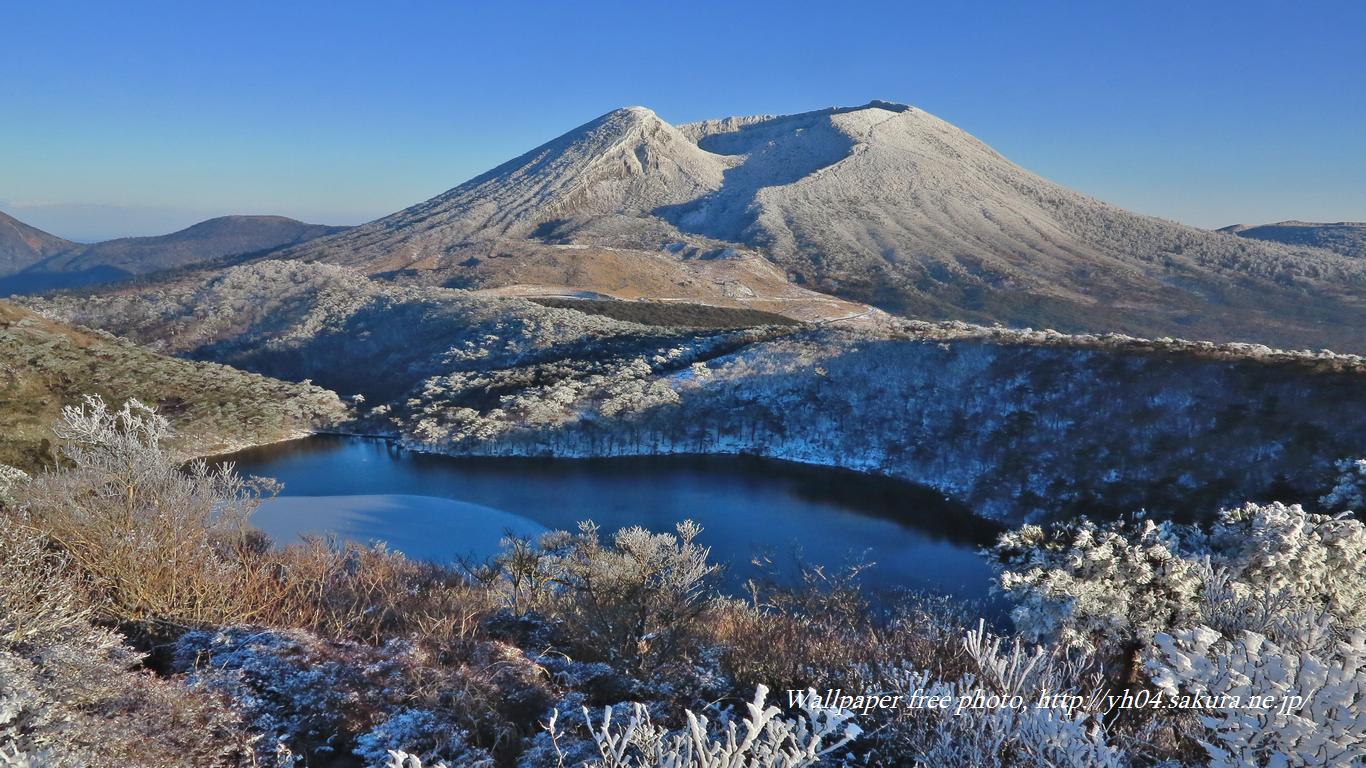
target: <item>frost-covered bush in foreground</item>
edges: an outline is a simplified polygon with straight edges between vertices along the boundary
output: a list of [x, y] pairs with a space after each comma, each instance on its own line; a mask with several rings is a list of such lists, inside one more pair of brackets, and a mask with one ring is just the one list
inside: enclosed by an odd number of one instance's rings
[[[1214, 697], [1237, 697], [1240, 704], [1209, 707], [1200, 719], [1208, 734], [1200, 740], [1214, 768], [1239, 768], [1243, 766], [1358, 766], [1366, 763], [1366, 633], [1354, 631], [1349, 638], [1316, 653], [1285, 650], [1258, 634], [1247, 631], [1233, 641], [1204, 626], [1171, 634], [1159, 634], [1148, 666], [1154, 682], [1169, 695], [1193, 694]], [[1265, 706], [1248, 706], [1249, 699], [1270, 696]]]
[[[889, 675], [888, 687], [910, 701], [912, 696], [935, 697], [954, 703], [947, 709], [930, 708], [903, 712], [889, 725], [902, 755], [914, 756], [916, 766], [1015, 766], [1041, 768], [1066, 765], [1093, 768], [1119, 768], [1125, 764], [1123, 753], [1109, 742], [1099, 688], [1101, 680], [1089, 655], [1040, 646], [1028, 647], [1018, 638], [1009, 641], [980, 627], [967, 633], [961, 642], [970, 661], [970, 670], [956, 680], [943, 680], [926, 670], [898, 670]], [[1054, 706], [1038, 706], [1041, 696], [1065, 694]]]
[[1018, 630], [1030, 638], [1056, 640], [1068, 645], [1092, 648], [1104, 642], [1118, 650], [1132, 650], [1149, 641], [1154, 633], [1171, 627], [1187, 625], [1196, 614], [1201, 583], [1196, 562], [1181, 556], [1182, 530], [1170, 523], [1147, 520], [1101, 526], [1087, 520], [1046, 529], [1031, 524], [1002, 535], [996, 549], [1002, 560], [1000, 588], [1017, 600], [1011, 615]]
[[690, 520], [676, 525], [676, 534], [652, 532], [637, 525], [615, 531], [606, 541], [594, 523], [582, 522], [577, 534], [558, 531], [545, 534], [536, 542], [514, 539], [505, 542], [505, 550], [481, 575], [483, 582], [502, 594], [511, 609], [552, 608], [563, 614], [585, 647], [595, 648], [598, 654], [638, 673], [676, 658], [692, 635], [710, 599], [709, 591], [720, 566], [708, 561], [710, 550], [696, 541], [703, 529]]
[[[1119, 638], [1124, 651], [1137, 650], [1151, 682], [1167, 693], [1214, 697], [1190, 700], [1203, 732], [1192, 734], [1216, 766], [1360, 765], [1366, 758], [1366, 525], [1346, 513], [1335, 516], [1309, 513], [1297, 505], [1274, 503], [1223, 510], [1211, 528], [1148, 523], [1099, 527], [1085, 521], [1045, 531], [1030, 527], [1002, 537], [1002, 587], [1021, 598], [1015, 614], [1019, 628], [1036, 636], [1115, 650], [1113, 638]], [[1266, 708], [1247, 706], [1252, 697], [1275, 697]], [[1131, 665], [1127, 684], [1142, 683]]]
[[[766, 705], [768, 689], [760, 684], [751, 703], [746, 704], [747, 714], [740, 726], [728, 720], [717, 730], [706, 717], [686, 711], [687, 726], [678, 732], [671, 732], [652, 722], [647, 708], [638, 703], [631, 706], [629, 719], [615, 728], [612, 724], [612, 708], [606, 708], [600, 725], [593, 727], [591, 714], [585, 706], [583, 713], [598, 751], [598, 759], [586, 764], [590, 768], [729, 768], [733, 766], [752, 768], [800, 768], [813, 765], [847, 745], [861, 734], [861, 729], [852, 722], [854, 714], [848, 710], [820, 708], [815, 690], [803, 701], [802, 716], [785, 719], [778, 707]], [[556, 721], [554, 716], [548, 724], [552, 739], [556, 736]]]
[[1284, 642], [1305, 626], [1306, 618], [1328, 616], [1338, 629], [1366, 627], [1366, 525], [1347, 514], [1332, 516], [1309, 513], [1298, 505], [1252, 504], [1222, 511], [1208, 532], [1198, 526], [1144, 521], [1099, 525], [1085, 520], [1044, 529], [1030, 525], [1002, 536], [996, 550], [1001, 559], [1000, 587], [1017, 601], [1012, 615], [1019, 630], [1029, 636], [1116, 652], [1146, 646], [1157, 633], [1190, 628], [1204, 621], [1227, 631], [1248, 630], [1276, 636]]
[[263, 494], [275, 490], [271, 482], [246, 480], [227, 466], [212, 468], [202, 461], [192, 462], [186, 470], [164, 446], [172, 431], [166, 419], [144, 404], [132, 399], [114, 411], [98, 397], [86, 397], [80, 406], [65, 408], [54, 427], [62, 463], [24, 484], [18, 502], [20, 516], [58, 545], [101, 597], [101, 614], [108, 620], [187, 627], [242, 618], [261, 608], [262, 594], [276, 583], [271, 572], [254, 567], [246, 555], [251, 544], [245, 522]]

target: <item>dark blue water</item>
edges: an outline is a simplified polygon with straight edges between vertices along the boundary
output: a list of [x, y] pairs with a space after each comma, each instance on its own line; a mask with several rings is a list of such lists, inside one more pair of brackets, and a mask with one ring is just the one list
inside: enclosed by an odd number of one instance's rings
[[547, 529], [574, 530], [580, 520], [594, 520], [606, 533], [631, 524], [669, 532], [679, 520], [692, 519], [704, 528], [700, 540], [727, 569], [724, 585], [737, 590], [747, 578], [764, 575], [751, 561], [763, 557], [782, 582], [795, 580], [799, 563], [836, 568], [864, 560], [875, 564], [861, 577], [869, 589], [909, 588], [984, 599], [991, 573], [977, 549], [993, 540], [996, 529], [940, 495], [921, 487], [845, 471], [748, 457], [688, 456], [594, 459], [455, 458], [408, 452], [379, 439], [333, 436], [320, 436], [244, 451], [227, 457], [244, 473], [277, 478], [284, 483], [283, 495], [260, 509], [254, 523], [282, 543], [305, 533], [333, 533], [360, 541], [381, 540], [413, 557], [441, 560], [492, 555], [505, 531], [531, 535]]

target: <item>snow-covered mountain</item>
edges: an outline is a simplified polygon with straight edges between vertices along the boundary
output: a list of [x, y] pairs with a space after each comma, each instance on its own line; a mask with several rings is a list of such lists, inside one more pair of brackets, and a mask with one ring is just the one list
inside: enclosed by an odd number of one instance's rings
[[[528, 283], [527, 270], [548, 286], [613, 294], [644, 273], [677, 285], [725, 283], [696, 266], [715, 259], [772, 263], [793, 284], [910, 315], [1032, 325], [1362, 350], [1357, 330], [1366, 325], [1366, 264], [1316, 249], [1239, 239], [1123, 210], [1054, 184], [1015, 165], [969, 134], [919, 109], [875, 101], [857, 108], [835, 108], [787, 116], [742, 117], [673, 126], [646, 108], [632, 107], [611, 112], [437, 197], [366, 225], [286, 251], [290, 257], [344, 264], [409, 281], [477, 288], [501, 288]], [[743, 279], [731, 277], [741, 292], [762, 293]], [[598, 263], [609, 252], [615, 261], [609, 270]]]

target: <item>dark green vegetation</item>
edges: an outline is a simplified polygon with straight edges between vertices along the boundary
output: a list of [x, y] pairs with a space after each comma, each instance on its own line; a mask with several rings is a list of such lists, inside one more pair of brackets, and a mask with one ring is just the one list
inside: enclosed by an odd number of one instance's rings
[[543, 306], [566, 309], [644, 325], [691, 328], [744, 328], [765, 325], [800, 325], [796, 320], [774, 313], [757, 310], [678, 302], [646, 301], [627, 301], [538, 297], [530, 300]]
[[345, 408], [333, 393], [316, 386], [282, 381], [213, 363], [197, 363], [166, 356], [106, 334], [59, 324], [9, 303], [0, 302], [0, 462], [32, 471], [52, 462], [50, 426], [63, 406], [77, 404], [83, 395], [96, 394], [112, 400], [130, 396], [157, 407], [180, 426], [176, 447], [189, 455], [211, 453], [296, 436], [345, 417]]

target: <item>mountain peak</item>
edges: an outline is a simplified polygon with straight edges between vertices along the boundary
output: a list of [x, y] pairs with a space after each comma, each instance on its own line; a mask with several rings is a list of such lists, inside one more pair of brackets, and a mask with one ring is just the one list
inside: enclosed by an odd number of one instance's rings
[[[555, 276], [574, 271], [563, 265], [588, 263], [594, 248], [669, 264], [707, 254], [741, 252], [762, 257], [794, 284], [908, 315], [1083, 330], [1265, 341], [1283, 345], [1314, 343], [1362, 349], [1351, 333], [1366, 317], [1366, 264], [1319, 250], [1247, 241], [1123, 211], [1029, 173], [958, 127], [910, 105], [876, 99], [859, 106], [826, 108], [798, 114], [734, 117], [673, 126], [642, 106], [611, 111], [436, 198], [341, 235], [291, 250], [289, 256], [354, 266], [376, 274], [403, 270], [415, 280], [463, 285], [474, 268], [506, 285], [545, 281], [529, 268], [528, 252], [554, 263]], [[1227, 296], [1232, 283], [1247, 302], [1210, 314], [1210, 296]], [[1323, 297], [1306, 316], [1302, 296], [1308, 291]], [[597, 291], [606, 286], [600, 282], [569, 287]]]
[[899, 113], [910, 111], [914, 109], [911, 105], [890, 101], [874, 99], [864, 105], [853, 109], [877, 109]]

